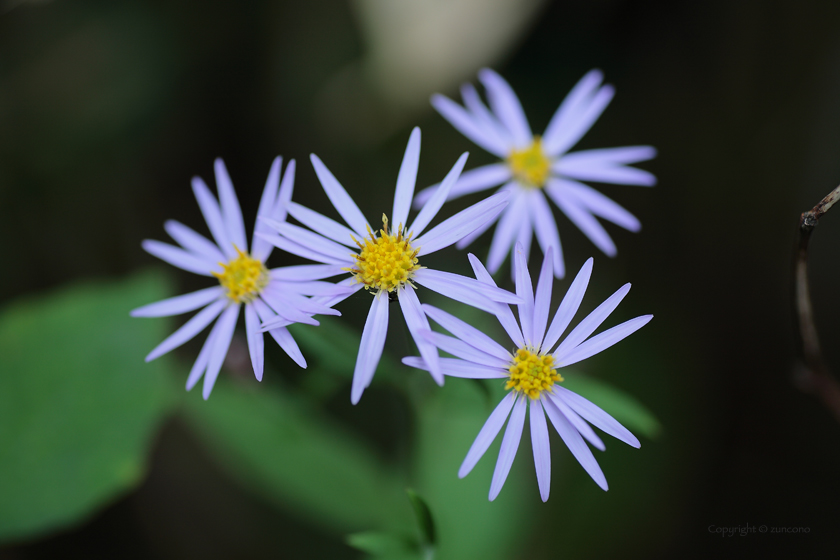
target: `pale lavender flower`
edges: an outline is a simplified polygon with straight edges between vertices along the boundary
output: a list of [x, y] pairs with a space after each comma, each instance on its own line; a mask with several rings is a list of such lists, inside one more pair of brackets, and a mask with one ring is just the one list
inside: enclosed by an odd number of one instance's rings
[[[318, 280], [341, 272], [337, 267], [316, 265], [283, 267], [268, 270], [264, 263], [274, 248], [255, 234], [249, 253], [241, 210], [232, 183], [222, 160], [217, 158], [215, 165], [219, 202], [212, 194], [202, 179], [195, 177], [192, 182], [193, 190], [215, 243], [181, 223], [172, 220], [165, 222], [165, 229], [181, 247], [146, 239], [142, 245], [147, 252], [177, 267], [200, 275], [218, 278], [219, 285], [144, 306], [130, 312], [134, 317], [155, 317], [175, 315], [204, 308], [153, 350], [145, 359], [150, 361], [184, 344], [216, 320], [189, 374], [186, 387], [189, 391], [204, 375], [203, 398], [208, 398], [227, 354], [240, 310], [244, 306], [247, 341], [253, 369], [257, 379], [262, 380], [264, 364], [264, 342], [260, 327], [260, 321], [274, 321], [274, 326], [269, 332], [285, 352], [301, 367], [306, 367], [306, 361], [286, 326], [298, 322], [318, 325], [312, 314], [340, 314], [306, 295], [333, 296], [349, 290]], [[287, 206], [292, 194], [295, 170], [295, 160], [290, 161], [281, 181], [281, 157], [273, 162], [260, 202], [259, 213], [280, 222], [286, 218]], [[256, 222], [255, 233], [266, 227], [260, 222]]]
[[[567, 292], [547, 330], [552, 284], [552, 253], [545, 255], [535, 297], [521, 244], [515, 250], [516, 293], [525, 302], [518, 305], [519, 325], [508, 305], [497, 304], [495, 314], [517, 349], [512, 353], [477, 329], [441, 310], [424, 304], [427, 315], [456, 337], [434, 332], [421, 333], [432, 343], [456, 358], [439, 358], [444, 375], [476, 379], [507, 379], [506, 386], [510, 391], [491, 414], [472, 445], [458, 473], [461, 479], [469, 473], [491, 444], [509, 417], [491, 485], [489, 499], [494, 500], [503, 486], [518, 448], [524, 424], [526, 408], [530, 409], [531, 438], [539, 489], [543, 501], [548, 500], [550, 485], [550, 451], [546, 415], [576, 459], [602, 489], [607, 490], [607, 481], [584, 439], [601, 451], [605, 446], [589, 424], [636, 448], [641, 447], [638, 439], [603, 410], [560, 384], [563, 380], [559, 370], [596, 354], [625, 338], [649, 322], [653, 315], [637, 317], [589, 338], [628, 293], [630, 285], [626, 284], [580, 322], [561, 343], [557, 344], [578, 309], [589, 281], [593, 262], [591, 257], [583, 266]], [[489, 273], [474, 256], [469, 255], [477, 279], [491, 286], [495, 285]], [[407, 357], [402, 360], [406, 365], [425, 370], [428, 366], [421, 357]]]
[[[275, 229], [279, 235], [257, 234], [279, 248], [311, 260], [337, 267], [351, 276], [339, 282], [354, 292], [364, 287], [374, 295], [363, 331], [351, 388], [351, 400], [355, 405], [372, 380], [384, 347], [389, 317], [389, 299], [396, 296], [409, 330], [421, 354], [430, 365], [430, 373], [437, 383], [443, 384], [436, 347], [416, 333], [430, 328], [415, 291], [419, 284], [446, 296], [483, 309], [489, 309], [495, 301], [518, 302], [519, 298], [505, 290], [459, 275], [427, 268], [419, 264], [423, 257], [453, 244], [502, 212], [509, 194], [500, 193], [468, 208], [427, 231], [427, 227], [439, 211], [449, 191], [457, 180], [466, 161], [467, 153], [462, 155], [443, 181], [440, 188], [409, 225], [407, 219], [414, 191], [420, 151], [420, 130], [416, 127], [411, 134], [397, 180], [390, 225], [387, 216], [382, 215], [383, 227], [376, 234], [350, 196], [317, 156], [311, 155], [313, 166], [328, 197], [345, 222], [346, 226], [296, 203], [289, 203], [289, 214], [309, 229], [268, 219], [263, 220]], [[333, 305], [350, 294], [323, 299], [324, 305]], [[263, 329], [274, 327], [273, 321], [263, 323]]]
[[[656, 150], [649, 146], [636, 146], [568, 152], [593, 125], [613, 97], [614, 89], [609, 85], [601, 85], [602, 73], [594, 69], [585, 75], [564, 99], [542, 136], [533, 134], [518, 98], [505, 80], [492, 70], [484, 69], [478, 75], [486, 90], [490, 107], [485, 106], [472, 84], [462, 86], [464, 108], [441, 94], [433, 96], [432, 104], [453, 126], [472, 141], [504, 161], [465, 172], [449, 193], [448, 200], [502, 184], [500, 191], [511, 193], [510, 203], [500, 218], [494, 234], [487, 263], [491, 274], [496, 272], [515, 243], [522, 243], [527, 257], [533, 232], [543, 252], [553, 248], [554, 276], [562, 278], [565, 272], [558, 229], [545, 195], [608, 257], [616, 254], [615, 244], [596, 218], [602, 218], [631, 231], [638, 231], [641, 226], [636, 217], [610, 199], [579, 181], [590, 181], [628, 185], [651, 186], [657, 182], [651, 173], [627, 165], [654, 158]], [[489, 222], [457, 243], [458, 248], [464, 248], [493, 224]], [[420, 207], [435, 193], [436, 185], [419, 192], [413, 204]]]

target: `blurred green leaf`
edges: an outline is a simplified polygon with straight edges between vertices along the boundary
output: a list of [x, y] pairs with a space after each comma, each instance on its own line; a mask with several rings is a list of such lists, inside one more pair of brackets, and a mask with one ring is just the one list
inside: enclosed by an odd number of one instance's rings
[[656, 438], [661, 430], [661, 425], [653, 414], [633, 397], [609, 384], [580, 373], [575, 372], [570, 375], [564, 374], [563, 386], [583, 396], [601, 408], [630, 430], [644, 435], [649, 438]]
[[421, 535], [425, 543], [432, 546], [436, 543], [435, 527], [433, 518], [430, 509], [426, 503], [416, 492], [411, 489], [407, 489], [406, 491], [413, 508], [420, 530]]
[[[228, 383], [218, 383], [210, 400], [188, 399], [187, 413], [191, 422], [220, 462], [244, 485], [262, 497], [333, 532], [341, 534], [371, 527], [393, 527], [395, 520], [404, 519], [408, 508], [403, 505], [403, 484], [369, 448], [335, 422], [331, 421], [305, 398], [264, 387], [252, 392], [239, 390]], [[320, 375], [317, 371], [307, 375]]]
[[458, 470], [472, 443], [503, 393], [503, 384], [490, 385], [494, 400], [488, 403], [485, 393], [473, 384], [448, 378], [443, 388], [438, 389], [418, 407], [418, 435], [415, 486], [434, 510], [436, 533], [435, 560], [478, 558], [485, 560], [512, 558], [535, 517], [533, 509], [541, 505], [537, 484], [533, 475], [522, 471], [522, 467], [533, 463], [527, 435], [523, 435], [518, 455], [502, 491], [494, 502], [488, 501], [489, 489], [502, 435], [500, 434], [470, 474], [459, 480]]
[[48, 295], [26, 298], [11, 304], [0, 313], [0, 415], [0, 539], [20, 538], [75, 522], [139, 482], [143, 475], [146, 451], [154, 431], [175, 399], [165, 359], [146, 364], [143, 356], [166, 336], [166, 322], [129, 318], [129, 309], [166, 297], [171, 292], [161, 276], [146, 274], [116, 283], [92, 283], [68, 288]]
[[396, 560], [398, 559], [413, 560], [419, 560], [420, 556], [416, 543], [413, 543], [406, 539], [393, 534], [373, 531], [355, 533], [347, 536], [347, 544], [359, 550], [370, 554], [376, 558]]

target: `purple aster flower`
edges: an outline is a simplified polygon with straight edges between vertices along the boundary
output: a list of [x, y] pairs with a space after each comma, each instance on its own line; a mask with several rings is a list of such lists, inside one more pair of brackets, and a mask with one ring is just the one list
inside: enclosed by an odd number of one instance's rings
[[[420, 130], [416, 127], [411, 134], [398, 176], [390, 221], [382, 214], [382, 228], [377, 231], [372, 228], [350, 196], [316, 155], [310, 156], [316, 173], [328, 197], [345, 222], [346, 226], [296, 203], [289, 203], [289, 214], [309, 229], [268, 219], [263, 220], [275, 229], [279, 235], [258, 234], [279, 248], [311, 260], [337, 267], [350, 276], [339, 283], [354, 292], [364, 287], [374, 296], [363, 331], [351, 388], [351, 400], [355, 405], [372, 380], [384, 347], [389, 317], [389, 301], [393, 296], [397, 299], [409, 330], [435, 381], [443, 385], [436, 347], [416, 333], [429, 330], [429, 324], [415, 292], [417, 285], [421, 285], [446, 296], [483, 309], [491, 309], [495, 302], [517, 303], [520, 298], [500, 288], [459, 275], [427, 268], [420, 264], [423, 257], [453, 244], [498, 215], [507, 203], [508, 193], [500, 193], [472, 206], [426, 231], [461, 173], [467, 157], [466, 153], [461, 156], [438, 189], [410, 224], [407, 220], [415, 185], [420, 153]], [[332, 298], [323, 298], [323, 304], [331, 306], [350, 295], [345, 293]], [[275, 322], [267, 321], [262, 328], [272, 328]]]
[[[657, 182], [651, 173], [627, 165], [654, 158], [656, 150], [649, 146], [636, 146], [568, 152], [593, 125], [613, 97], [614, 89], [609, 85], [601, 85], [601, 71], [592, 70], [582, 78], [562, 102], [542, 136], [533, 134], [518, 98], [507, 82], [494, 71], [485, 68], [478, 75], [486, 89], [490, 107], [485, 106], [472, 84], [462, 86], [464, 108], [441, 94], [433, 96], [432, 104], [454, 127], [471, 140], [504, 161], [465, 172], [449, 193], [448, 200], [502, 184], [500, 191], [511, 193], [509, 205], [501, 215], [494, 234], [487, 263], [491, 274], [496, 272], [515, 243], [523, 245], [527, 257], [534, 232], [544, 254], [550, 246], [553, 251], [554, 275], [561, 279], [565, 273], [561, 246], [556, 223], [545, 195], [608, 257], [616, 254], [615, 244], [596, 218], [602, 218], [631, 231], [639, 231], [640, 223], [632, 214], [599, 192], [581, 182], [588, 181], [629, 185], [652, 186]], [[458, 248], [464, 248], [494, 223], [490, 222], [458, 242]], [[436, 185], [419, 192], [414, 203], [421, 207], [435, 192]]]
[[[227, 354], [240, 310], [244, 306], [247, 342], [256, 379], [262, 380], [264, 361], [264, 342], [260, 327], [261, 321], [274, 321], [274, 326], [269, 332], [286, 353], [301, 367], [306, 367], [306, 361], [286, 326], [298, 322], [318, 325], [312, 314], [340, 314], [306, 295], [331, 296], [347, 292], [346, 288], [317, 280], [340, 272], [336, 266], [303, 266], [268, 269], [264, 264], [274, 247], [256, 234], [249, 253], [241, 210], [232, 183], [222, 160], [217, 158], [215, 165], [219, 202], [212, 194], [202, 179], [195, 177], [192, 182], [193, 190], [215, 243], [176, 220], [167, 221], [164, 228], [181, 247], [146, 239], [142, 245], [147, 252], [179, 268], [218, 280], [219, 285], [144, 306], [130, 312], [135, 317], [171, 316], [204, 308], [154, 349], [145, 359], [150, 361], [184, 344], [216, 320], [191, 370], [186, 385], [188, 391], [204, 376], [203, 397], [208, 398]], [[281, 157], [273, 161], [261, 200], [258, 212], [279, 222], [285, 219], [287, 206], [292, 194], [295, 170], [295, 160], [290, 161], [281, 181]], [[257, 221], [255, 233], [266, 227]]]
[[[496, 305], [495, 314], [517, 349], [511, 352], [477, 329], [441, 310], [424, 304], [427, 315], [455, 336], [432, 332], [421, 333], [433, 344], [456, 358], [439, 358], [444, 375], [477, 379], [507, 379], [505, 387], [510, 391], [491, 414], [472, 445], [458, 473], [461, 478], [467, 475], [486, 451], [508, 419], [488, 498], [494, 500], [503, 486], [518, 448], [525, 420], [526, 409], [530, 409], [531, 438], [539, 489], [543, 501], [548, 500], [550, 485], [550, 451], [546, 415], [576, 459], [602, 489], [607, 490], [607, 482], [585, 440], [598, 449], [604, 450], [604, 445], [589, 424], [636, 448], [640, 446], [639, 440], [608, 414], [584, 398], [563, 387], [561, 369], [597, 354], [628, 336], [649, 322], [653, 315], [637, 317], [590, 338], [592, 334], [613, 311], [631, 288], [627, 283], [585, 318], [557, 345], [578, 309], [589, 281], [593, 262], [591, 258], [584, 264], [561, 303], [549, 326], [548, 319], [552, 285], [552, 254], [548, 252], [544, 260], [535, 297], [522, 246], [518, 245], [515, 252], [516, 293], [525, 302], [518, 305], [519, 325], [508, 305]], [[495, 285], [489, 273], [474, 256], [469, 255], [477, 279], [490, 285]], [[407, 365], [421, 369], [429, 369], [423, 358], [407, 357], [402, 360]]]

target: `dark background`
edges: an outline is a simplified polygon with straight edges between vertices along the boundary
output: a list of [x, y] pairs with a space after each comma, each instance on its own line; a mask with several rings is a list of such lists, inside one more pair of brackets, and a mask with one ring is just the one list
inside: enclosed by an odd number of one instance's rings
[[[650, 486], [651, 502], [617, 513], [627, 517], [627, 532], [612, 539], [594, 527], [575, 527], [562, 495], [553, 496], [521, 557], [700, 557], [743, 554], [819, 557], [836, 548], [840, 426], [818, 400], [799, 391], [793, 383], [795, 348], [790, 297], [790, 267], [798, 217], [840, 182], [840, 4], [825, 2], [546, 2], [502, 56], [485, 60], [508, 80], [519, 95], [535, 131], [541, 130], [570, 87], [590, 68], [599, 67], [618, 90], [614, 102], [577, 148], [651, 144], [660, 151], [656, 160], [640, 165], [658, 176], [656, 188], [597, 186], [640, 218], [643, 232], [633, 234], [608, 226], [620, 250], [616, 259], [594, 255], [605, 284], [592, 293], [602, 296], [628, 280], [635, 284], [624, 313], [656, 315], [635, 348], [620, 355], [643, 360], [650, 370], [635, 368], [631, 377], [613, 368], [607, 378], [645, 403], [664, 424], [663, 436], [645, 444], [633, 463]], [[424, 138], [418, 186], [438, 181], [464, 149], [471, 152], [468, 168], [493, 160], [456, 132], [427, 105], [373, 111], [367, 126], [346, 113], [378, 106], [375, 88], [336, 86], [336, 79], [366, 53], [366, 40], [351, 5], [341, 2], [89, 2], [7, 2], [0, 19], [0, 303], [79, 279], [118, 277], [154, 263], [140, 248], [142, 238], [163, 239], [162, 223], [170, 217], [192, 225], [202, 223], [188, 183], [195, 173], [211, 180], [213, 158], [224, 157], [249, 222], [272, 158], [278, 154], [299, 160], [295, 200], [322, 209], [325, 201], [306, 157], [316, 152], [349, 189], [366, 187], [371, 196], [353, 194], [366, 212], [377, 194], [389, 198], [410, 127], [420, 125]], [[5, 558], [91, 557], [360, 558], [337, 537], [323, 535], [288, 512], [277, 512], [228, 480], [176, 416], [158, 435], [146, 483], [80, 526], [34, 541], [8, 544], [0, 553]], [[812, 243], [811, 269], [816, 318], [829, 364], [840, 365], [840, 300], [837, 296], [840, 213], [824, 217]], [[570, 223], [560, 221], [569, 271], [597, 251]], [[808, 527], [808, 534], [720, 537], [708, 528], [746, 526]], [[183, 290], [202, 286], [189, 275], [177, 275]], [[373, 441], [387, 441], [389, 434], [370, 434]], [[475, 252], [486, 255], [487, 235]]]

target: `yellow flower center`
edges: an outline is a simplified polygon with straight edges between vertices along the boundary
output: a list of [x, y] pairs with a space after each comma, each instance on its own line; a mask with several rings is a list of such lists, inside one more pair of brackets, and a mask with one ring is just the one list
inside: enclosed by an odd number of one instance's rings
[[212, 274], [219, 279], [220, 284], [226, 289], [228, 298], [238, 303], [247, 303], [253, 301], [268, 284], [270, 277], [269, 271], [261, 261], [254, 259], [248, 254], [236, 248], [238, 256], [232, 260], [228, 264], [220, 263], [224, 270], [220, 273], [213, 272]]
[[528, 147], [522, 150], [512, 150], [507, 158], [507, 162], [514, 176], [519, 182], [525, 186], [536, 188], [543, 187], [550, 174], [551, 166], [551, 161], [544, 153], [541, 146], [541, 137], [535, 136], [532, 144]]
[[523, 393], [533, 399], [539, 398], [541, 391], [551, 391], [555, 382], [562, 382], [563, 378], [554, 367], [554, 357], [550, 354], [540, 354], [533, 348], [526, 346], [517, 350], [514, 359], [509, 368], [510, 377], [505, 386], [506, 390], [513, 389]]
[[368, 227], [368, 236], [361, 242], [353, 238], [360, 249], [359, 253], [354, 255], [355, 267], [346, 269], [355, 276], [356, 281], [364, 284], [366, 289], [384, 290], [391, 292], [407, 283], [411, 284], [410, 280], [416, 271], [421, 268], [418, 263], [417, 254], [420, 248], [414, 249], [410, 243], [411, 233], [404, 237], [402, 225], [397, 228], [396, 232], [389, 231], [387, 216], [382, 215], [383, 227], [379, 232], [379, 236]]

